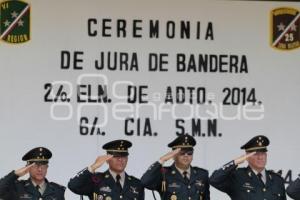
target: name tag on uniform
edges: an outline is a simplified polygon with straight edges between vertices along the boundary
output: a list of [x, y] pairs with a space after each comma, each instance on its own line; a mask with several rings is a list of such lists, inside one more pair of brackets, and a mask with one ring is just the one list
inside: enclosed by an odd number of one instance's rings
[[254, 189], [253, 185], [252, 187], [250, 183], [246, 182], [247, 183], [244, 183], [242, 187], [249, 189]]
[[28, 194], [22, 194], [24, 195], [20, 195], [19, 198], [22, 199], [32, 199], [32, 196]]
[[170, 188], [180, 188], [180, 184], [179, 186], [176, 182], [172, 183], [167, 186]]

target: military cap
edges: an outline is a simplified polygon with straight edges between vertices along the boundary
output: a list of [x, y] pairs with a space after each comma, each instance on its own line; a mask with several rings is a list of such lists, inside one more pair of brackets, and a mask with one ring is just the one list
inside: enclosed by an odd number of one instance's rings
[[106, 153], [112, 155], [117, 156], [128, 156], [128, 147], [129, 149], [132, 145], [133, 144], [129, 141], [125, 140], [115, 140], [110, 142], [109, 142], [103, 145], [102, 148], [108, 152]]
[[258, 135], [249, 140], [247, 143], [242, 146], [241, 145], [241, 149], [243, 149], [247, 152], [267, 152], [267, 147], [269, 144], [270, 143], [268, 138], [267, 137], [262, 135]]
[[179, 136], [170, 143], [169, 142], [168, 147], [172, 148], [173, 149], [180, 148], [184, 150], [193, 150], [193, 148], [196, 144], [196, 140], [191, 136], [187, 134], [184, 134]]
[[26, 162], [30, 164], [32, 163], [47, 164], [49, 159], [52, 157], [52, 154], [50, 150], [44, 147], [36, 147], [25, 154], [22, 158], [23, 161], [28, 161]]

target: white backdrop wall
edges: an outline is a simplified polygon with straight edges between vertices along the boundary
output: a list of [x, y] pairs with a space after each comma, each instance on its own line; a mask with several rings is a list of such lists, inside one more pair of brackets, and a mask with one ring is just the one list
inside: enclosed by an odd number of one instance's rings
[[[4, 176], [11, 170], [22, 167], [25, 163], [20, 160], [23, 154], [30, 149], [37, 146], [47, 146], [53, 153], [48, 173], [48, 179], [66, 186], [70, 177], [93, 162], [97, 156], [106, 153], [100, 148], [103, 144], [111, 140], [120, 138], [132, 141], [127, 172], [140, 178], [150, 164], [169, 151], [167, 144], [179, 134], [184, 133], [194, 134], [197, 141], [193, 164], [209, 170], [210, 174], [227, 162], [243, 153], [239, 148], [250, 138], [259, 134], [267, 135], [271, 141], [269, 149], [268, 169], [281, 170], [288, 181], [298, 176], [300, 163], [298, 158], [299, 146], [300, 58], [299, 49], [280, 50], [270, 44], [272, 36], [271, 27], [279, 25], [272, 22], [271, 11], [277, 8], [285, 7], [300, 10], [300, 3], [275, 2], [201, 1], [104, 1], [50, 1], [32, 0], [27, 2], [30, 6], [30, 40], [21, 44], [11, 44], [1, 40], [0, 45], [0, 92], [0, 123], [1, 127], [0, 154], [0, 175]], [[133, 101], [134, 94], [127, 95], [131, 85], [142, 91], [141, 101]], [[211, 188], [211, 199], [230, 199], [224, 194]], [[97, 97], [97, 86], [107, 89], [107, 101]], [[180, 35], [184, 28], [182, 24], [188, 25], [190, 36]], [[157, 60], [161, 60], [161, 70], [151, 71]], [[66, 190], [66, 199], [78, 199], [79, 197]], [[103, 69], [96, 69], [95, 60], [104, 61]], [[297, 25], [294, 38], [295, 45], [300, 36]], [[152, 199], [151, 193], [147, 190], [146, 199]], [[159, 29], [151, 28], [151, 23], [158, 25]], [[159, 33], [158, 37], [150, 37], [151, 33]], [[77, 61], [74, 65], [74, 53], [77, 52]], [[108, 59], [112, 67], [115, 63], [115, 70], [109, 68]], [[200, 60], [208, 56], [207, 64]], [[191, 125], [201, 121], [201, 127]], [[185, 92], [185, 102], [182, 97], [183, 88]], [[99, 170], [105, 170], [108, 166], [104, 166]], [[206, 73], [202, 67], [208, 67]], [[101, 51], [105, 55], [102, 60]], [[176, 96], [176, 87], [179, 92]]]

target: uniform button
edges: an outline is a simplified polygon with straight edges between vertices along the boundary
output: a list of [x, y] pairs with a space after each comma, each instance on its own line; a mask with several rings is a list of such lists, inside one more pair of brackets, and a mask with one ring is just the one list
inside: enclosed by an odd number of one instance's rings
[[263, 188], [263, 191], [266, 192], [266, 188]]
[[192, 188], [190, 187], [192, 186], [188, 185], [188, 189]]
[[191, 197], [188, 197], [189, 200], [191, 200]]
[[250, 191], [251, 190], [247, 190], [248, 194]]
[[124, 198], [122, 197], [124, 196], [120, 195], [120, 199]]

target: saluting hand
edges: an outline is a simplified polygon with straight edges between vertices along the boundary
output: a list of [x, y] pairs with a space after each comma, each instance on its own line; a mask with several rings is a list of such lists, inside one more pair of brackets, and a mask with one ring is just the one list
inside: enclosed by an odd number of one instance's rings
[[174, 150], [170, 152], [169, 152], [163, 156], [159, 159], [159, 162], [162, 164], [167, 161], [170, 160], [170, 159], [175, 157], [181, 150], [182, 149], [178, 148]]
[[29, 172], [30, 168], [35, 165], [35, 163], [31, 163], [33, 164], [27, 165], [26, 166], [21, 168], [17, 170], [15, 170], [15, 174], [20, 177], [24, 176], [25, 175]]
[[98, 156], [95, 161], [90, 167], [93, 173], [94, 171], [95, 173], [95, 170], [102, 166], [105, 162], [113, 157], [113, 155], [101, 155], [103, 156]]
[[234, 160], [234, 163], [237, 165], [241, 164], [247, 160], [247, 158], [248, 158], [254, 155], [256, 152], [250, 152], [252, 153], [245, 154], [239, 157]]

